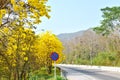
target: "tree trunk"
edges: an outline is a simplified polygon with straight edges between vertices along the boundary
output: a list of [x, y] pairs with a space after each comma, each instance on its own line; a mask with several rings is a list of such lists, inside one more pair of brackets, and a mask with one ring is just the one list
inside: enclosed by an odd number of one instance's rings
[[24, 72], [25, 71], [21, 72], [20, 77], [21, 80], [23, 79]]
[[14, 80], [16, 80], [16, 73], [14, 73]]
[[52, 66], [50, 66], [52, 65], [48, 66], [48, 74], [51, 74], [52, 72]]
[[12, 72], [9, 72], [9, 75], [8, 80], [12, 80], [11, 77], [12, 79], [11, 75], [12, 77]]
[[24, 80], [27, 80], [26, 73], [25, 71], [23, 75]]
[[51, 74], [52, 72], [52, 61], [50, 57], [48, 55], [47, 62], [47, 70], [48, 74]]
[[22, 80], [21, 77], [21, 76], [20, 72], [17, 72], [17, 80]]

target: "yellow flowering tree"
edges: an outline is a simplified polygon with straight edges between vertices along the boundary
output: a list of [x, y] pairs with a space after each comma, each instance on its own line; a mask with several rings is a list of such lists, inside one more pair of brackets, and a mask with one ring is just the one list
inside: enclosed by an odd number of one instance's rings
[[[12, 76], [12, 80], [13, 79], [12, 75], [16, 75], [14, 77], [14, 79], [20, 80], [24, 77], [22, 76], [28, 74], [29, 69], [30, 65], [31, 57], [34, 58], [34, 49], [33, 45], [35, 38], [35, 34], [32, 30], [28, 29], [26, 29], [23, 27], [16, 28], [15, 30], [10, 31], [9, 28], [5, 28], [5, 27], [1, 30], [0, 31], [1, 35], [0, 35], [2, 40], [3, 39], [6, 41], [1, 40], [0, 50], [1, 50], [0, 56], [3, 56], [0, 59], [0, 61], [2, 61], [1, 65], [2, 63], [2, 66], [4, 62], [6, 68], [4, 69], [5, 72], [5, 69], [7, 69], [7, 72], [9, 73], [8, 75], [10, 80]], [[3, 31], [4, 33], [4, 34], [2, 33]]]
[[[8, 28], [2, 28], [0, 31], [0, 79], [2, 76], [6, 76], [9, 75], [11, 71], [11, 67], [10, 62], [8, 58], [8, 55], [6, 54], [7, 48], [7, 43], [8, 45], [7, 41], [8, 43], [7, 37], [8, 39]], [[6, 73], [7, 71], [7, 75]]]
[[[29, 74], [32, 69], [32, 71], [40, 69], [40, 67], [45, 66], [48, 68], [49, 74], [51, 71], [51, 67], [53, 62], [50, 58], [50, 54], [53, 52], [57, 52], [59, 54], [59, 58], [57, 62], [55, 63], [60, 63], [64, 58], [64, 56], [62, 52], [63, 51], [63, 47], [62, 44], [57, 37], [53, 34], [49, 32], [46, 32], [39, 35], [35, 35], [35, 33], [31, 30], [36, 27], [33, 25], [41, 23], [41, 17], [45, 17], [50, 18], [49, 14], [48, 14], [50, 11], [50, 6], [47, 6], [46, 3], [49, 0], [0, 0], [0, 77], [3, 76], [7, 76], [7, 79], [12, 80], [22, 80], [24, 77], [24, 80], [28, 80], [26, 79], [29, 78]], [[2, 73], [8, 72], [8, 74], [4, 74]]]
[[[0, 0], [0, 65], [3, 65], [1, 66], [0, 67], [0, 78], [2, 74], [2, 73], [7, 71], [10, 79], [11, 76], [15, 75], [15, 79], [19, 80], [26, 74], [29, 69], [26, 68], [28, 68], [32, 65], [29, 64], [36, 63], [31, 60], [36, 59], [33, 53], [37, 49], [33, 49], [36, 47], [34, 46], [30, 46], [35, 43], [34, 42], [35, 35], [32, 30], [29, 30], [36, 27], [33, 25], [41, 23], [41, 17], [45, 17], [50, 18], [49, 14], [48, 14], [50, 11], [50, 6], [47, 6], [46, 4], [48, 0]], [[28, 28], [30, 28], [29, 29], [25, 29]]]
[[59, 59], [55, 62], [58, 63], [59, 63], [63, 61], [64, 57], [63, 51], [63, 47], [61, 42], [55, 35], [48, 31], [44, 33], [43, 33], [37, 36], [39, 36], [38, 39], [39, 37], [38, 42], [35, 42], [39, 44], [38, 46], [36, 43], [36, 49], [37, 47], [38, 51], [36, 55], [38, 56], [38, 61], [39, 61], [41, 65], [46, 66], [48, 69], [48, 73], [51, 73], [51, 69], [53, 61], [51, 60], [50, 56], [52, 52], [57, 52], [59, 55]]
[[[30, 29], [25, 28], [21, 26], [22, 27], [18, 27], [11, 31], [8, 27], [3, 27], [0, 31], [0, 64], [3, 66], [0, 66], [0, 76], [4, 76], [5, 75], [9, 77], [9, 80], [14, 80], [12, 79], [20, 80], [24, 78], [24, 79], [28, 79], [26, 78], [29, 77], [29, 73], [32, 71], [34, 74], [34, 71], [38, 70], [42, 67], [46, 67], [49, 73], [51, 73], [51, 69], [53, 61], [51, 60], [50, 56], [52, 52], [57, 52], [59, 55], [59, 59], [55, 62], [58, 63], [59, 63], [63, 61], [64, 60], [64, 56], [62, 52], [63, 51], [63, 47], [62, 44], [56, 36], [50, 32], [48, 32], [48, 31], [39, 35], [35, 35], [35, 33]], [[6, 70], [8, 74], [2, 74], [6, 72]]]
[[47, 6], [46, 4], [47, 0], [0, 0], [0, 27], [8, 26], [9, 27], [13, 27], [19, 25], [21, 25], [18, 23], [23, 23], [21, 24], [25, 26], [28, 27], [33, 27], [34, 24], [39, 24], [41, 21], [41, 17], [46, 16], [48, 18], [50, 18], [49, 14], [47, 13], [50, 12], [50, 6]]

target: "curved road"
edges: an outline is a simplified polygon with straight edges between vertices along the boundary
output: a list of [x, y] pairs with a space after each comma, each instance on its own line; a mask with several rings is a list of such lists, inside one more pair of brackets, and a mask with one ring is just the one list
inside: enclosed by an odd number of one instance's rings
[[77, 67], [73, 67], [59, 66], [63, 71], [64, 69], [63, 74], [68, 80], [120, 80], [120, 72], [115, 72], [103, 71], [96, 69], [82, 69]]

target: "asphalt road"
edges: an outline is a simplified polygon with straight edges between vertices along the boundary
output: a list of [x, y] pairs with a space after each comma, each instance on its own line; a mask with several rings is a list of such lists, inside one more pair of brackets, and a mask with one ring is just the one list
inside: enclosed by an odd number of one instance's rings
[[69, 80], [120, 80], [120, 72], [115, 72], [103, 71], [96, 69], [83, 69], [76, 67], [69, 67], [59, 66], [63, 71], [62, 72], [65, 77]]

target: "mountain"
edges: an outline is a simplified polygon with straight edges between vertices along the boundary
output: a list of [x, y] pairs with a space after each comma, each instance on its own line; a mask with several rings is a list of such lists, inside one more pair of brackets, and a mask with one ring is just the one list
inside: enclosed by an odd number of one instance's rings
[[[97, 34], [91, 29], [87, 29], [89, 30], [84, 30], [72, 33], [65, 33], [58, 35], [57, 36], [63, 44], [63, 45], [65, 49], [64, 48], [64, 53], [71, 53], [75, 48], [79, 43], [80, 45], [80, 42], [88, 42], [92, 39], [93, 40], [95, 38], [97, 38]], [[87, 44], [86, 43], [86, 45], [87, 45]]]
[[80, 31], [72, 33], [63, 33], [58, 35], [58, 37], [62, 42], [71, 40], [77, 37], [78, 37], [82, 36], [85, 31], [83, 30], [81, 31]]

